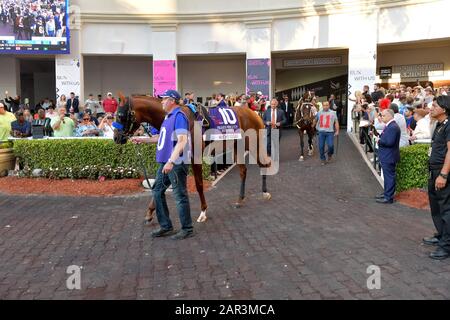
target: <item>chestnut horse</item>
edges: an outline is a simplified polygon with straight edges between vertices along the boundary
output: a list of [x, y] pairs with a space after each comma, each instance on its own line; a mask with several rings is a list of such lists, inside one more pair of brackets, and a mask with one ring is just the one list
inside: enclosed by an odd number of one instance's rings
[[[139, 128], [141, 123], [148, 123], [159, 131], [166, 116], [160, 99], [148, 96], [134, 96], [126, 99], [123, 95], [119, 95], [121, 100], [116, 117], [116, 122], [120, 123], [124, 129], [120, 131], [116, 129], [114, 135], [114, 141], [119, 144], [124, 144], [134, 133]], [[252, 129], [258, 132], [264, 129], [264, 125], [260, 117], [248, 108], [232, 107], [238, 119], [241, 129], [244, 133], [248, 130]], [[201, 213], [197, 221], [200, 223], [207, 221], [207, 212], [208, 206], [205, 199], [203, 181], [203, 165], [192, 159], [192, 170], [194, 175], [196, 187], [201, 203]], [[195, 145], [194, 141], [202, 141], [202, 155], [205, 148], [205, 143], [202, 137], [198, 140], [195, 136], [197, 130], [194, 130], [194, 125], [197, 120], [195, 115], [189, 107], [183, 106], [182, 110], [189, 120], [190, 126], [192, 146], [192, 156], [196, 154], [195, 150], [198, 146]], [[240, 193], [236, 206], [238, 209], [242, 205], [245, 199], [245, 187], [247, 172], [247, 168], [245, 164], [238, 164], [240, 169], [241, 186]], [[153, 220], [156, 208], [153, 198], [147, 212], [145, 220], [148, 224]], [[263, 199], [270, 200], [272, 196], [267, 191], [266, 175], [262, 175], [262, 185]], [[258, 155], [253, 155], [254, 159], [258, 159], [258, 165], [262, 168], [266, 168], [270, 167], [271, 161], [268, 157], [263, 161], [259, 161]], [[257, 137], [257, 153], [263, 147], [263, 143], [260, 139], [259, 133]], [[253, 148], [250, 147], [248, 138], [246, 138], [245, 151], [252, 153]], [[236, 141], [234, 144], [234, 155], [236, 161], [238, 149]]]
[[305, 148], [304, 140], [305, 130], [308, 136], [308, 155], [312, 156], [314, 151], [313, 140], [315, 132], [315, 128], [313, 127], [314, 117], [314, 113], [313, 108], [315, 107], [312, 101], [312, 95], [309, 91], [304, 94], [303, 98], [299, 101], [298, 105], [295, 110], [294, 123], [297, 126], [300, 138], [300, 145], [301, 153], [299, 161], [304, 161], [304, 146]]

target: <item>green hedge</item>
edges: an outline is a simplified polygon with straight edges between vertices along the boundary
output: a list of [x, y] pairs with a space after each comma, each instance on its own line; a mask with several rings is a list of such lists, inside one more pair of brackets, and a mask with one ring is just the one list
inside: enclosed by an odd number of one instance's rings
[[13, 144], [12, 142], [4, 141], [0, 141], [0, 149], [8, 149], [12, 148]]
[[427, 188], [428, 180], [428, 159], [429, 161], [428, 153], [430, 145], [426, 144], [419, 144], [400, 149], [401, 160], [397, 167], [397, 192], [400, 192], [417, 188]]
[[[14, 145], [14, 151], [20, 162], [23, 176], [29, 176], [34, 169], [42, 169], [44, 177], [58, 179], [97, 179], [102, 176], [108, 179], [139, 178], [143, 176], [141, 161], [142, 159], [150, 176], [155, 176], [159, 164], [155, 163], [156, 144], [135, 145], [131, 143], [119, 146], [110, 140], [98, 139], [72, 139], [70, 140], [15, 140]], [[211, 167], [205, 164], [203, 174], [205, 179], [209, 178]], [[138, 159], [137, 150], [141, 155], [141, 160]]]

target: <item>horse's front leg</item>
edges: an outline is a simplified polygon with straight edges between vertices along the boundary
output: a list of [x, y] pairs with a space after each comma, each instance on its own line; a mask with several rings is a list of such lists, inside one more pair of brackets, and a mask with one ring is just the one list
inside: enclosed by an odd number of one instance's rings
[[299, 161], [304, 161], [304, 146], [305, 148], [304, 141], [304, 131], [301, 129], [299, 129], [300, 143], [301, 155]]
[[194, 164], [193, 163], [192, 168], [194, 175], [196, 186], [197, 191], [199, 195], [201, 203], [201, 213], [197, 221], [198, 223], [202, 223], [207, 221], [207, 214], [206, 216], [208, 206], [207, 205], [204, 193], [203, 178], [203, 171], [202, 164]]
[[314, 152], [313, 140], [314, 136], [314, 129], [313, 129], [309, 131], [308, 135], [309, 141], [308, 139], [309, 147], [309, 156], [313, 156]]

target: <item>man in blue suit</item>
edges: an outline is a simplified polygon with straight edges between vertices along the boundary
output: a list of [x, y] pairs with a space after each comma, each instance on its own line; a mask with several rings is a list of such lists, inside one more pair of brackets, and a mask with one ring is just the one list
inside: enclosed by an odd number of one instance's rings
[[379, 157], [384, 176], [384, 194], [377, 196], [377, 202], [384, 204], [391, 204], [394, 202], [394, 198], [396, 187], [396, 166], [400, 159], [400, 143], [401, 131], [394, 119], [394, 113], [391, 109], [382, 111], [382, 120], [386, 125], [386, 126], [378, 141], [379, 149]]
[[281, 129], [287, 122], [286, 115], [284, 111], [278, 108], [279, 103], [277, 99], [272, 99], [271, 104], [271, 108], [267, 109], [264, 114], [263, 121], [266, 127], [267, 131], [267, 155], [271, 156], [272, 147], [271, 142], [272, 134], [272, 130], [280, 129], [279, 138], [281, 140]]
[[76, 97], [74, 92], [71, 92], [70, 97], [70, 98], [67, 102], [67, 107], [66, 105], [67, 113], [70, 113], [70, 109], [73, 108], [73, 112], [76, 114], [78, 114], [80, 113], [79, 106], [79, 99]]

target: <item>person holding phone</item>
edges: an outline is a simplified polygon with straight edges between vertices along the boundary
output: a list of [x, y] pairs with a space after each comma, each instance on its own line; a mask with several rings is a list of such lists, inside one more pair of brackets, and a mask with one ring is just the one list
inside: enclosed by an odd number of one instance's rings
[[102, 120], [99, 126], [99, 130], [101, 130], [102, 131], [104, 136], [109, 138], [113, 138], [114, 136], [114, 129], [113, 125], [114, 119], [113, 115], [110, 113], [108, 113]]
[[74, 131], [77, 125], [77, 121], [73, 113], [68, 116], [66, 114], [66, 108], [60, 107], [58, 110], [58, 115], [51, 119], [51, 126], [54, 132], [54, 137], [74, 137]]

